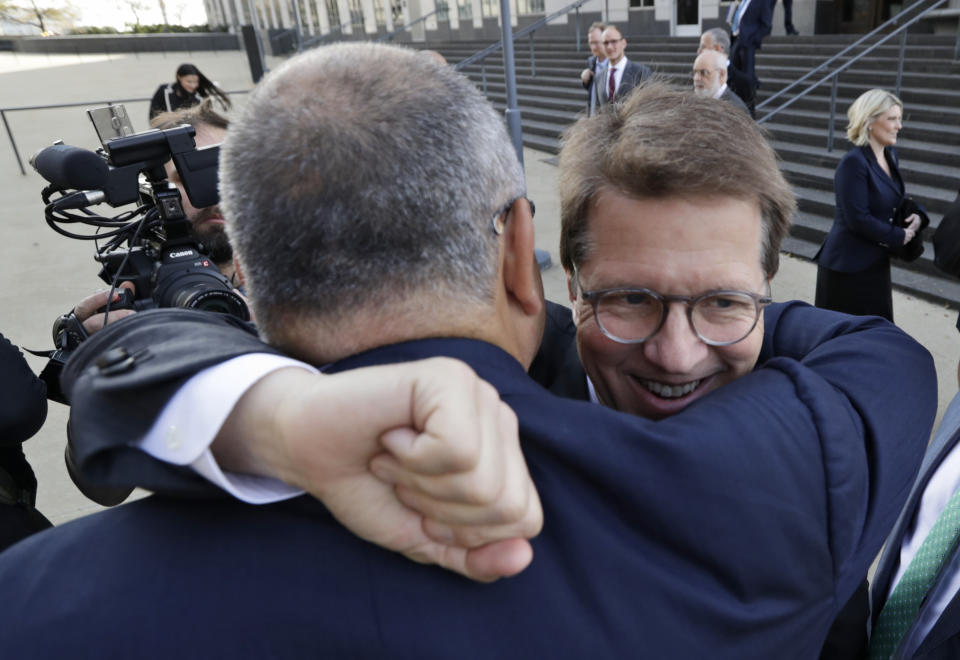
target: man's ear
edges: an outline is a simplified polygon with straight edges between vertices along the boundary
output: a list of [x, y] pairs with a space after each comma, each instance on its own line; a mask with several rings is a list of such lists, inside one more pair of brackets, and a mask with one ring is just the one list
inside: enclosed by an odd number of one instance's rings
[[505, 223], [503, 238], [504, 243], [503, 279], [506, 290], [527, 315], [536, 315], [541, 312], [544, 302], [538, 267], [536, 260], [533, 219], [529, 202], [524, 198], [518, 198], [512, 205]]

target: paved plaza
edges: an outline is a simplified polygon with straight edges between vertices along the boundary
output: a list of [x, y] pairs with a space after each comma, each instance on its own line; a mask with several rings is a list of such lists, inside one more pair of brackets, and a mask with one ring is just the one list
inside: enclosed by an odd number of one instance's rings
[[[86, 107], [10, 112], [6, 116], [28, 173], [21, 175], [7, 136], [0, 150], [0, 200], [3, 226], [0, 244], [0, 274], [5, 283], [0, 292], [0, 331], [17, 345], [42, 350], [51, 347], [50, 329], [54, 319], [103, 284], [96, 276], [98, 265], [93, 259], [93, 243], [61, 237], [45, 224], [40, 192], [46, 183], [25, 164], [28, 156], [59, 138], [70, 144], [94, 150], [98, 141], [83, 109], [107, 100], [149, 97], [160, 83], [173, 81], [175, 68], [182, 62], [192, 62], [223, 88], [231, 91], [248, 90], [252, 85], [244, 53], [55, 56], [0, 53], [0, 106], [8, 108], [73, 103], [91, 103]], [[52, 402], [45, 428], [24, 446], [40, 480], [38, 508], [57, 523], [100, 508], [83, 497], [70, 481], [63, 463], [67, 408]], [[933, 353], [939, 374], [941, 413], [957, 389], [957, 365], [960, 354], [960, 338], [955, 327], [957, 312], [895, 291], [894, 310], [899, 324]], [[555, 160], [551, 155], [526, 149], [524, 154], [529, 195], [536, 203], [537, 245], [549, 251], [555, 265], [543, 274], [547, 297], [562, 302], [567, 300], [563, 271], [558, 267], [559, 213]], [[772, 288], [776, 300], [801, 299], [812, 303], [816, 268], [807, 262], [785, 255]], [[147, 102], [127, 103], [136, 129], [147, 128]], [[27, 356], [37, 373], [43, 368], [44, 360]], [[282, 143], [263, 147], [283, 150]], [[242, 105], [242, 93], [231, 97]]]

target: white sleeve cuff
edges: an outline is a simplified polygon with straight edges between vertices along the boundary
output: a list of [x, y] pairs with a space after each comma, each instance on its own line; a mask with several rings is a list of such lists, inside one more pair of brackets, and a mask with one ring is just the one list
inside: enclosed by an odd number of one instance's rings
[[224, 473], [214, 459], [210, 447], [220, 429], [242, 395], [267, 374], [284, 367], [299, 367], [315, 373], [320, 372], [312, 366], [283, 356], [266, 353], [256, 353], [240, 356], [202, 371], [194, 376], [175, 394], [146, 435], [132, 444], [159, 460], [176, 465], [188, 465], [201, 475], [236, 498], [252, 504], [270, 503], [298, 496], [304, 492], [274, 478], [235, 473]]

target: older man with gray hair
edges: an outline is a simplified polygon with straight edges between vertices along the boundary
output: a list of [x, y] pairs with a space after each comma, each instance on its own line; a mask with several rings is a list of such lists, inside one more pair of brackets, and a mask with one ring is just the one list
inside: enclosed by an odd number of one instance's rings
[[720, 27], [716, 27], [702, 32], [697, 52], [698, 55], [707, 50], [712, 50], [722, 53], [726, 59], [727, 83], [732, 90], [748, 107], [752, 117], [755, 117], [755, 111], [756, 95], [755, 90], [749, 79], [744, 73], [732, 66], [729, 60], [730, 46], [730, 37], [726, 30]]
[[751, 113], [741, 98], [727, 86], [727, 59], [722, 53], [712, 50], [705, 50], [699, 54], [695, 60], [692, 74], [695, 93], [699, 96], [722, 99], [741, 109], [746, 113]]

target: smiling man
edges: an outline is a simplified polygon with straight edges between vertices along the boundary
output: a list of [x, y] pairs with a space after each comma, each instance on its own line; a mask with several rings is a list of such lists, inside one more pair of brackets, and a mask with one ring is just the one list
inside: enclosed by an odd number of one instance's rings
[[591, 248], [578, 267], [574, 264], [570, 287], [578, 333], [577, 346], [599, 400], [610, 407], [655, 419], [672, 415], [703, 395], [753, 370], [763, 339], [762, 306], [769, 301], [767, 279], [759, 258], [761, 218], [756, 203], [725, 197], [634, 199], [608, 189], [598, 193], [589, 218]]
[[597, 74], [597, 79], [594, 86], [596, 94], [596, 104], [598, 108], [624, 99], [630, 91], [652, 75], [651, 69], [645, 65], [629, 60], [625, 53], [627, 41], [616, 26], [608, 25], [602, 34], [602, 43], [607, 59], [608, 66], [604, 71]]
[[[530, 372], [556, 394], [589, 400], [654, 420], [675, 415], [705, 396], [747, 374], [774, 356], [768, 349], [774, 342], [764, 335], [764, 309], [770, 302], [770, 281], [779, 269], [779, 246], [788, 230], [794, 203], [792, 194], [777, 165], [774, 152], [756, 130], [747, 112], [697, 112], [676, 95], [649, 84], [621, 107], [569, 128], [559, 162], [562, 218], [560, 257], [568, 277], [573, 323], [562, 308], [550, 307], [548, 321], [552, 334]], [[866, 583], [864, 579], [829, 633], [820, 659], [854, 657], [866, 645], [866, 632], [860, 624], [868, 608]], [[768, 310], [771, 319], [782, 318], [782, 306], [776, 304]], [[543, 370], [546, 363], [562, 364], [563, 374]]]
[[[751, 123], [746, 113], [701, 114], [696, 121], [661, 121], [672, 109], [660, 106], [678, 97], [648, 92], [643, 100], [570, 128], [560, 162], [562, 206], [561, 260], [568, 277], [579, 354], [587, 374], [591, 397], [613, 408], [657, 419], [674, 414], [699, 398], [753, 370], [763, 342], [762, 307], [769, 302], [769, 281], [778, 270], [778, 247], [789, 226], [794, 200], [767, 144], [761, 139], [728, 144], [729, 122]], [[752, 135], [748, 126], [737, 127], [737, 134]]]

